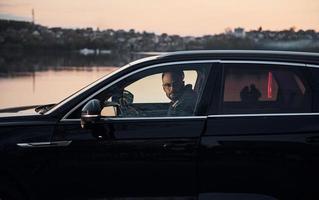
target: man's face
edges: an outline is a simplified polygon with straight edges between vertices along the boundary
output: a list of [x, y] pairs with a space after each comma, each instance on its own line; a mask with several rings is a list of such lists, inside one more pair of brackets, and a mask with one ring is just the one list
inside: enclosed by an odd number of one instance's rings
[[175, 74], [168, 72], [164, 74], [163, 79], [162, 78], [164, 92], [165, 92], [167, 97], [171, 100], [174, 101], [176, 101], [180, 94], [181, 90], [182, 89], [184, 85], [184, 80], [183, 82], [182, 77], [176, 76]]

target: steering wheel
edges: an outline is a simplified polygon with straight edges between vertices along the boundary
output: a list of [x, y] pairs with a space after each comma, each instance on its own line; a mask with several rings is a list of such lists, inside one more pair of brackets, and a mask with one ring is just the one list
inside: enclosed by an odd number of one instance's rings
[[123, 117], [133, 117], [138, 116], [140, 115], [140, 111], [136, 108], [132, 106], [133, 101], [134, 97], [134, 95], [130, 92], [126, 90], [122, 90], [124, 91], [119, 95], [114, 96], [114, 99], [111, 100], [114, 101], [118, 103], [119, 105], [119, 111], [120, 111], [119, 115]]
[[120, 103], [120, 109], [119, 107], [121, 114], [121, 116], [126, 117], [135, 117], [140, 115], [140, 114], [139, 110], [134, 107], [130, 105], [124, 105]]

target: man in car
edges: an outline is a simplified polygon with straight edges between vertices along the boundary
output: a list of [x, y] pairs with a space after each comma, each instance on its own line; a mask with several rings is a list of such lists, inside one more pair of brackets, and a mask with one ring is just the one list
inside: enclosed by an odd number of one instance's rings
[[168, 111], [168, 116], [180, 116], [193, 115], [197, 99], [197, 95], [195, 91], [192, 90], [192, 85], [190, 84], [185, 85], [184, 80], [184, 72], [181, 70], [176, 70], [172, 71], [168, 71], [163, 73], [162, 76], [162, 83], [163, 89], [166, 94], [167, 97], [171, 100], [170, 105]]

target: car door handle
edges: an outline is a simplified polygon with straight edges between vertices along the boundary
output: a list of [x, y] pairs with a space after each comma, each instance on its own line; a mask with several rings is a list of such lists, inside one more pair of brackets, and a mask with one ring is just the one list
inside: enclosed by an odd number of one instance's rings
[[184, 150], [186, 149], [188, 145], [186, 144], [181, 144], [169, 143], [165, 143], [164, 145], [163, 143], [163, 147], [165, 150], [180, 151]]
[[306, 140], [307, 143], [319, 143], [319, 136], [315, 136], [311, 137], [307, 137]]
[[49, 147], [63, 147], [68, 146], [70, 145], [72, 141], [56, 141], [52, 142], [43, 142], [27, 143], [17, 143], [17, 146], [24, 148], [32, 148]]

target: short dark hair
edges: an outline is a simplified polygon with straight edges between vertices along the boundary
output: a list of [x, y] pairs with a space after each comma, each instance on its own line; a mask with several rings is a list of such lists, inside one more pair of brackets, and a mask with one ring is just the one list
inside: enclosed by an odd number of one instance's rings
[[174, 74], [172, 75], [175, 77], [180, 77], [182, 81], [183, 79], [184, 81], [184, 74], [183, 70], [177, 69], [172, 70], [166, 71], [162, 73], [162, 80], [164, 76], [164, 75], [168, 73]]

